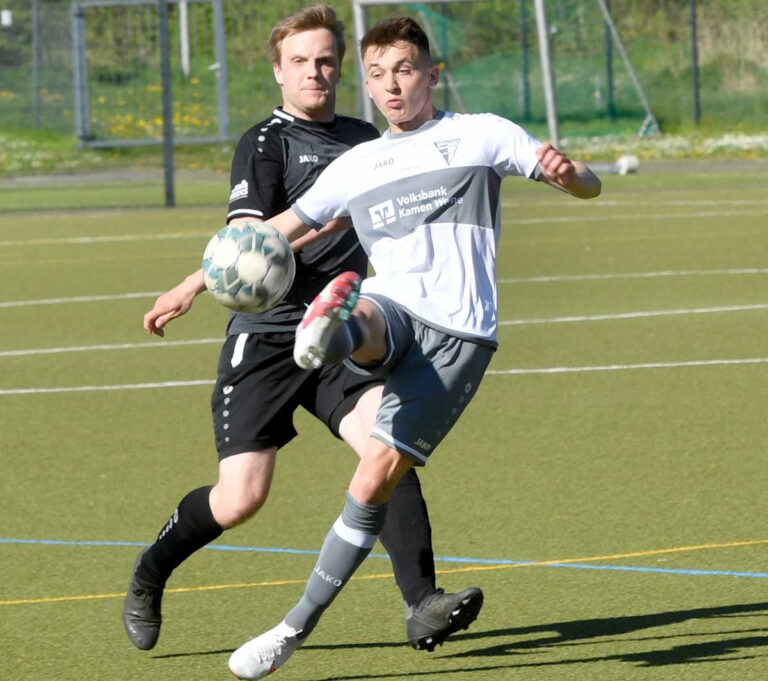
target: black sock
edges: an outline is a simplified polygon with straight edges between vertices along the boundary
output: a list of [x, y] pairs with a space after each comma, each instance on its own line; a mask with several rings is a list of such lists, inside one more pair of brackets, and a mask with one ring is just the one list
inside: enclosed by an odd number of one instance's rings
[[411, 467], [395, 488], [389, 502], [389, 508], [385, 523], [379, 539], [391, 558], [396, 581], [405, 602], [409, 605], [415, 605], [426, 596], [436, 591], [434, 557], [432, 546], [431, 528], [426, 504], [423, 498], [420, 483], [415, 469]]
[[193, 490], [183, 498], [167, 523], [160, 532], [156, 540], [143, 555], [139, 568], [139, 578], [143, 577], [153, 585], [164, 586], [174, 569], [195, 552], [221, 535], [224, 529], [215, 521], [210, 506], [209, 497], [211, 485]]

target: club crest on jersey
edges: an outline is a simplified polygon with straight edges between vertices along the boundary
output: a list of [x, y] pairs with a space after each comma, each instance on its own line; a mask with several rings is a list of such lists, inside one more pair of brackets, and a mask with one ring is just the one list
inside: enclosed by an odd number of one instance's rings
[[438, 141], [434, 143], [436, 147], [443, 157], [447, 165], [450, 166], [460, 141], [459, 139]]
[[233, 187], [230, 194], [229, 201], [230, 203], [239, 199], [244, 198], [248, 196], [248, 182], [244, 179]]
[[369, 208], [369, 213], [372, 223], [372, 228], [377, 229], [382, 227], [395, 221], [396, 217], [394, 204], [392, 200], [388, 200], [370, 207]]

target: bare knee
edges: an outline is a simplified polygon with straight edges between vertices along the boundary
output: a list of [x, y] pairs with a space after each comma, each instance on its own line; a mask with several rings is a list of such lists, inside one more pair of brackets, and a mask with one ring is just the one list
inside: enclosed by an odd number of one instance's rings
[[413, 464], [413, 461], [372, 437], [349, 486], [349, 491], [358, 502], [368, 504], [377, 504], [386, 503], [391, 495], [392, 491], [402, 477]]
[[354, 407], [341, 421], [339, 425], [339, 431], [342, 437], [361, 458], [368, 444], [368, 440], [376, 419], [376, 415], [381, 402], [383, 386], [379, 385], [367, 390], [358, 400]]
[[253, 516], [262, 508], [268, 496], [268, 490], [258, 491], [247, 489], [240, 489], [222, 488], [218, 484], [211, 490], [210, 503], [212, 512], [217, 522], [224, 528], [229, 528], [244, 522]]
[[261, 509], [268, 497], [273, 473], [276, 450], [273, 448], [268, 450], [240, 454], [221, 460], [219, 468], [219, 479], [210, 494], [210, 506], [215, 519], [223, 528], [229, 528], [248, 520]]

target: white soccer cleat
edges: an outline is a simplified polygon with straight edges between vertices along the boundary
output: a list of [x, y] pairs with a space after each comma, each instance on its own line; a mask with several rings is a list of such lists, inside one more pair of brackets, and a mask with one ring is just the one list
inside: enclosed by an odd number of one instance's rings
[[233, 652], [228, 661], [228, 667], [233, 674], [240, 679], [260, 679], [275, 671], [285, 663], [288, 659], [301, 645], [303, 641], [298, 639], [298, 632], [283, 621], [272, 629], [252, 639]]
[[294, 350], [294, 359], [297, 365], [304, 369], [316, 369], [323, 365], [328, 344], [336, 329], [348, 318], [358, 299], [361, 277], [353, 272], [345, 272], [335, 277], [314, 299], [305, 313], [297, 329]]

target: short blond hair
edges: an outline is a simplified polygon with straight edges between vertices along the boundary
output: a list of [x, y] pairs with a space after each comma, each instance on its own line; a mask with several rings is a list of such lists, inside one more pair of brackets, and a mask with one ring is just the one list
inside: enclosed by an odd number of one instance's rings
[[283, 40], [292, 35], [306, 31], [323, 28], [328, 30], [334, 35], [339, 63], [343, 61], [346, 46], [344, 33], [345, 25], [338, 17], [334, 9], [325, 3], [320, 3], [299, 10], [277, 23], [270, 33], [268, 41], [269, 56], [273, 63], [279, 64], [281, 57], [281, 45]]

